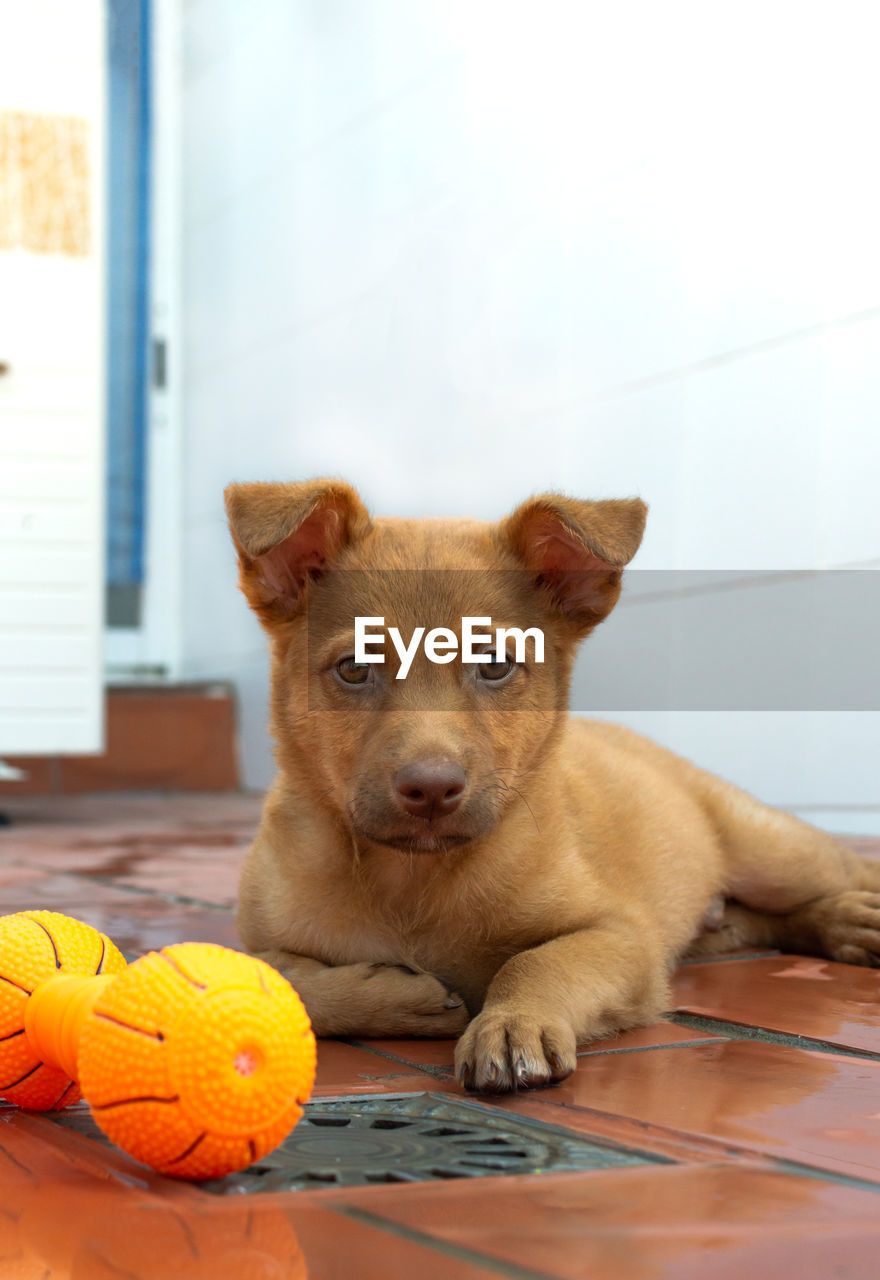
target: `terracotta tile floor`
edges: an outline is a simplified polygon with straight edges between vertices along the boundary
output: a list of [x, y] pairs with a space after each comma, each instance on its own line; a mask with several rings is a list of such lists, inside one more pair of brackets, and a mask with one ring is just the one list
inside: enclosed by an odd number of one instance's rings
[[[775, 1277], [786, 1268], [799, 1278], [874, 1277], [880, 1273], [880, 973], [803, 958], [760, 955], [682, 966], [674, 985], [676, 1008], [659, 1024], [581, 1048], [576, 1076], [553, 1090], [496, 1101], [466, 1099], [472, 1114], [505, 1126], [527, 1120], [531, 1134], [590, 1139], [607, 1152], [642, 1153], [645, 1162], [625, 1167], [321, 1190], [222, 1196], [154, 1174], [115, 1150], [48, 1119], [0, 1104], [0, 1276], [3, 1280], [210, 1277], [466, 1280], [499, 1275], [521, 1280]], [[210, 940], [234, 946], [233, 908], [238, 868], [258, 817], [259, 799], [238, 795], [14, 798], [2, 802], [13, 824], [0, 830], [0, 914], [42, 906], [76, 915], [110, 934], [130, 957], [177, 940]], [[453, 1044], [443, 1041], [321, 1042], [315, 1101], [345, 1098], [356, 1108], [386, 1097], [464, 1098], [452, 1075]], [[880, 842], [852, 842], [871, 855], [880, 856]]]

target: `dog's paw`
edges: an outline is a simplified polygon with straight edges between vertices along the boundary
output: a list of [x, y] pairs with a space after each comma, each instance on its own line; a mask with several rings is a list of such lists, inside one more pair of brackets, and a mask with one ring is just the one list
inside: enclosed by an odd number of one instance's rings
[[470, 1024], [458, 1043], [455, 1056], [456, 1073], [465, 1090], [482, 1093], [503, 1093], [557, 1083], [572, 1074], [576, 1066], [576, 1038], [571, 1028], [562, 1021], [538, 1017], [512, 1009], [497, 1007], [484, 1010]]
[[469, 1013], [463, 999], [430, 973], [414, 970], [404, 965], [377, 963], [364, 963], [353, 966], [361, 982], [360, 998], [369, 1009], [372, 1019], [382, 1030], [372, 1030], [373, 1035], [409, 1035], [435, 1037], [458, 1037], [467, 1025]]
[[816, 932], [819, 951], [831, 958], [846, 963], [880, 968], [880, 893], [861, 890], [850, 890], [814, 902], [799, 913], [808, 916], [810, 928]]

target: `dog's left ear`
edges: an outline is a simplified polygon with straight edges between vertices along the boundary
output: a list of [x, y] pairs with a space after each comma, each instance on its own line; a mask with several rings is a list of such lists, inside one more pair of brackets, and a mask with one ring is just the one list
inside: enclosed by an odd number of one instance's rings
[[639, 498], [589, 501], [577, 500], [553, 493], [540, 495], [522, 504], [497, 528], [501, 538], [535, 576], [537, 584], [546, 590], [578, 636], [583, 636], [608, 615], [619, 597], [623, 566], [631, 560], [641, 543], [648, 507]]

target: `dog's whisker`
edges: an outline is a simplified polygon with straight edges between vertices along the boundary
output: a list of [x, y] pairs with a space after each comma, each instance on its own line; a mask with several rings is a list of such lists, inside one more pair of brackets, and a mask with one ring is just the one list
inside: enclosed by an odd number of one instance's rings
[[530, 814], [535, 825], [536, 831], [540, 834], [540, 825], [528, 801], [521, 791], [516, 787], [512, 787], [511, 790], [520, 798]]

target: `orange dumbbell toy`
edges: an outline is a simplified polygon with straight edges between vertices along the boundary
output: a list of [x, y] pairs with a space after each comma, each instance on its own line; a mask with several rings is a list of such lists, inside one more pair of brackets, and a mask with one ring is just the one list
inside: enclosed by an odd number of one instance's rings
[[151, 952], [129, 966], [111, 940], [89, 926], [56, 912], [34, 911], [0, 918], [0, 1097], [26, 1108], [48, 1110], [63, 1107], [84, 1095], [101, 1130], [130, 1155], [164, 1173], [187, 1178], [217, 1177], [246, 1167], [279, 1144], [301, 1116], [315, 1078], [315, 1043], [306, 1011], [287, 980], [261, 960], [213, 944], [183, 943]]

